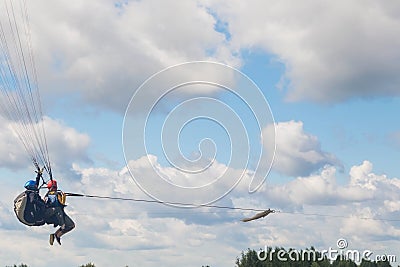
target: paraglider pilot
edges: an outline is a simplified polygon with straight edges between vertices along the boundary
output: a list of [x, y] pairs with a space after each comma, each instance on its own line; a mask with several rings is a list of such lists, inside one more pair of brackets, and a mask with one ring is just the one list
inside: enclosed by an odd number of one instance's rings
[[24, 186], [26, 191], [20, 195], [17, 199], [25, 194], [26, 198], [26, 201], [23, 209], [21, 209], [21, 216], [20, 220], [24, 223], [33, 226], [39, 226], [45, 224], [44, 214], [45, 210], [45, 203], [41, 198], [39, 194], [39, 187], [38, 189], [39, 182], [42, 172], [39, 170], [37, 173], [36, 181], [32, 180], [27, 181]]
[[46, 205], [45, 216], [46, 223], [50, 224], [54, 224], [54, 227], [59, 226], [61, 227], [54, 233], [50, 234], [50, 240], [49, 238], [50, 245], [53, 245], [55, 239], [61, 246], [61, 236], [70, 231], [75, 227], [75, 225], [71, 218], [66, 214], [64, 210], [66, 197], [65, 193], [57, 189], [57, 180], [50, 180], [47, 184], [48, 191], [44, 197], [45, 205]]

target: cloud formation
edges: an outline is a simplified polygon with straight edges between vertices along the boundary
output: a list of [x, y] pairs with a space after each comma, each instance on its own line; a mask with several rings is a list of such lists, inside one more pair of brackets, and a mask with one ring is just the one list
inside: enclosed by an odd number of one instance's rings
[[385, 174], [380, 175], [373, 172], [373, 164], [366, 160], [359, 165], [353, 166], [349, 173], [349, 178], [345, 184], [339, 183], [336, 174], [336, 168], [332, 166], [326, 166], [318, 173], [304, 177], [299, 177], [294, 180], [282, 185], [276, 185], [270, 186], [265, 189], [265, 194], [271, 203], [275, 203], [284, 209], [303, 209], [308, 206], [320, 206], [343, 207], [345, 211], [351, 207], [355, 208], [355, 213], [350, 213], [358, 216], [373, 217], [378, 216], [391, 219], [399, 210], [400, 206], [394, 203], [400, 191], [400, 180], [397, 178], [388, 178]]
[[69, 173], [72, 167], [72, 164], [76, 162], [91, 163], [91, 160], [88, 151], [90, 144], [90, 138], [87, 134], [78, 132], [77, 130], [66, 125], [61, 121], [45, 117], [44, 119], [46, 134], [48, 140], [49, 154], [51, 160], [57, 170], [62, 173]]
[[373, 1], [359, 2], [340, 2], [318, 3], [311, 1], [293, 3], [289, 1], [258, 1], [254, 0], [245, 2], [237, 1], [222, 2], [218, 1], [209, 1], [210, 7], [227, 26], [231, 37], [231, 46], [250, 50], [259, 48], [274, 56], [286, 66], [284, 78], [287, 88], [287, 99], [293, 101], [305, 100], [328, 103], [344, 101], [353, 98], [366, 98], [374, 96], [392, 96], [400, 94], [398, 86], [400, 79], [397, 74], [400, 69], [400, 53], [398, 49], [400, 42], [400, 5], [396, 2], [377, 2]]
[[[398, 84], [400, 80], [397, 74], [400, 69], [400, 54], [397, 48], [400, 42], [399, 4], [385, 2], [347, 3], [334, 2], [324, 5], [312, 2], [296, 3], [252, 0], [245, 3], [234, 1], [223, 3], [219, 1], [208, 1], [204, 3], [184, 2], [133, 1], [118, 4], [88, 1], [81, 3], [76, 1], [48, 3], [42, 0], [30, 7], [33, 44], [41, 88], [52, 95], [73, 95], [87, 103], [116, 111], [123, 112], [132, 94], [147, 78], [166, 67], [192, 60], [212, 60], [239, 67], [243, 64], [240, 51], [261, 50], [284, 64], [286, 68], [282, 80], [288, 101], [302, 100], [328, 103], [344, 101], [348, 99], [399, 95]], [[47, 15], [41, 17], [44, 10]]]
[[[206, 8], [192, 1], [186, 2], [132, 1], [119, 3], [89, 1], [83, 3], [79, 1], [49, 3], [44, 1], [31, 6], [32, 25], [37, 63], [41, 71], [38, 77], [45, 77], [42, 88], [54, 94], [63, 90], [72, 93], [78, 93], [86, 102], [100, 106], [123, 112], [135, 90], [149, 77], [159, 71], [172, 65], [192, 60], [212, 60], [237, 65], [237, 60], [230, 50], [223, 34], [214, 29], [216, 21]], [[44, 10], [47, 15], [41, 17]]]
[[[303, 177], [299, 177], [288, 183], [279, 185], [267, 185], [259, 192], [249, 195], [246, 186], [239, 186], [222, 200], [233, 207], [274, 208], [282, 211], [268, 216], [260, 223], [243, 223], [238, 220], [252, 213], [240, 211], [229, 211], [206, 208], [184, 209], [157, 204], [112, 200], [68, 197], [67, 212], [77, 224], [77, 228], [63, 238], [63, 248], [49, 247], [47, 243], [48, 234], [54, 229], [50, 226], [35, 228], [21, 227], [10, 219], [12, 212], [4, 202], [0, 202], [0, 218], [6, 219], [1, 225], [0, 238], [5, 241], [1, 243], [0, 257], [8, 262], [17, 258], [27, 263], [39, 265], [62, 259], [60, 266], [70, 266], [82, 264], [89, 258], [97, 264], [110, 264], [129, 265], [134, 260], [142, 266], [175, 266], [178, 257], [180, 263], [190, 266], [194, 264], [215, 264], [224, 265], [235, 260], [241, 251], [249, 247], [257, 250], [271, 243], [278, 246], [305, 248], [312, 245], [318, 249], [334, 247], [338, 238], [345, 236], [352, 248], [363, 248], [367, 247], [377, 253], [394, 253], [395, 248], [392, 244], [400, 235], [397, 222], [371, 219], [395, 219], [400, 213], [400, 206], [396, 204], [400, 190], [400, 180], [396, 178], [374, 173], [372, 163], [367, 161], [351, 168], [348, 179], [345, 183], [339, 182], [335, 168], [328, 165], [319, 173]], [[97, 195], [143, 199], [148, 198], [135, 184], [126, 169], [114, 170], [102, 168], [81, 168], [75, 165], [74, 169], [82, 179], [63, 183], [70, 191]], [[27, 252], [32, 245], [51, 251], [56, 256], [51, 259], [38, 258], [34, 260]], [[24, 245], [18, 250], [12, 247], [3, 245], [17, 237], [24, 240]], [[155, 252], [159, 256], [153, 261], [148, 261]], [[316, 234], [303, 235], [311, 230]], [[380, 240], [380, 247], [376, 246], [376, 240]], [[213, 220], [212, 224], [206, 223], [208, 219]]]
[[[57, 174], [71, 174], [72, 163], [77, 162], [91, 162], [88, 152], [88, 150], [90, 143], [90, 138], [87, 134], [81, 133], [74, 129], [66, 125], [61, 121], [52, 119], [48, 117], [44, 117], [43, 121], [45, 125], [47, 144], [49, 151], [49, 155], [53, 169], [57, 169]], [[29, 155], [25, 150], [13, 129], [17, 129], [13, 123], [5, 120], [0, 116], [0, 149], [5, 153], [1, 153], [0, 158], [0, 166], [14, 170], [25, 169], [30, 163]], [[34, 138], [31, 142], [35, 142]]]
[[[31, 16], [36, 58], [41, 73], [39, 78], [46, 94], [77, 94], [88, 103], [121, 111], [136, 87], [154, 72], [172, 64], [194, 59], [214, 59], [240, 66], [240, 56], [235, 51], [258, 48], [273, 55], [287, 67], [284, 77], [288, 83], [288, 99], [294, 101], [336, 102], [351, 98], [397, 94], [399, 62], [398, 45], [398, 4], [363, 2], [363, 9], [354, 2], [344, 4], [339, 2], [319, 4], [312, 3], [217, 1], [212, 0], [205, 3], [185, 2], [136, 1], [122, 4], [74, 1], [49, 3], [42, 1], [30, 6], [35, 12], [46, 16]], [[346, 181], [336, 175], [340, 165], [335, 156], [324, 150], [318, 138], [304, 131], [302, 122], [289, 121], [276, 124], [277, 149], [274, 171], [295, 177], [285, 184], [268, 184], [254, 194], [248, 195], [248, 176], [231, 192], [217, 203], [226, 206], [280, 209], [280, 213], [271, 214], [260, 222], [244, 224], [239, 221], [248, 212], [210, 209], [180, 209], [158, 204], [86, 198], [68, 198], [67, 212], [77, 224], [76, 230], [63, 237], [63, 247], [48, 246], [48, 234], [54, 231], [53, 227], [29, 228], [18, 224], [12, 210], [12, 193], [21, 191], [21, 183], [15, 188], [2, 179], [0, 207], [0, 258], [8, 265], [14, 265], [16, 259], [33, 266], [56, 265], [62, 267], [83, 265], [87, 259], [102, 265], [176, 266], [227, 265], [232, 264], [241, 251], [249, 247], [257, 250], [267, 245], [304, 248], [312, 245], [324, 250], [334, 245], [338, 237], [346, 237], [352, 248], [369, 248], [380, 254], [399, 252], [399, 222], [400, 208], [398, 199], [400, 188], [399, 178], [374, 173], [372, 163], [367, 160], [351, 168]], [[75, 164], [89, 162], [90, 137], [58, 120], [46, 118], [50, 150], [63, 190], [96, 195], [148, 199], [133, 181], [126, 169], [88, 168]], [[8, 122], [2, 122], [0, 128], [0, 166], [16, 169], [25, 168], [29, 162], [8, 127]], [[190, 175], [182, 176], [173, 169], [165, 167], [152, 157], [159, 173], [170, 176], [174, 182], [187, 186], [196, 185], [224, 168], [224, 164], [217, 164], [198, 180], [190, 180]], [[139, 160], [132, 162], [140, 176], [147, 177], [155, 173]], [[51, 254], [53, 258], [31, 257], [32, 247]], [[171, 195], [158, 184], [154, 186], [165, 196]], [[244, 170], [230, 170], [233, 178]], [[399, 142], [398, 134], [394, 132], [392, 141]]]
[[[386, 2], [346, 3], [334, 2], [324, 5], [312, 2], [302, 3], [263, 1], [249, 1], [244, 4], [239, 1], [197, 3], [192, 1], [187, 3], [176, 2], [136, 1], [117, 4], [102, 2], [57, 2], [49, 3], [41, 1], [29, 7], [31, 12], [33, 45], [42, 89], [52, 95], [67, 94], [76, 95], [84, 102], [119, 112], [123, 112], [135, 90], [150, 76], [166, 67], [193, 60], [212, 60], [239, 67], [243, 64], [240, 51], [255, 50], [262, 51], [286, 65], [281, 84], [286, 91], [286, 98], [291, 101], [310, 101], [326, 103], [340, 102], [349, 99], [399, 95], [398, 84], [400, 80], [397, 74], [400, 69], [400, 54], [397, 48], [400, 41], [399, 5]], [[39, 16], [45, 9], [47, 16]]]
[[[333, 155], [321, 149], [321, 145], [317, 137], [303, 131], [303, 122], [289, 121], [287, 122], [280, 122], [275, 124], [275, 136], [276, 146], [275, 157], [272, 169], [280, 173], [290, 176], [306, 176], [317, 170], [327, 164], [332, 165], [340, 165], [338, 159]], [[271, 125], [262, 130], [263, 132], [263, 137], [267, 142], [268, 140]]]
[[6, 120], [0, 116], [0, 151], [3, 151], [0, 155], [0, 166], [16, 170], [22, 167], [26, 167], [29, 162], [29, 158], [22, 144], [15, 133], [13, 132], [13, 128], [11, 124]]

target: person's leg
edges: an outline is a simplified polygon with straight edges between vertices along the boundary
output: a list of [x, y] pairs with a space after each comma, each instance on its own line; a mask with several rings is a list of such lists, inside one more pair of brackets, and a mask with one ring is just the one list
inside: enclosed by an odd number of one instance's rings
[[59, 207], [53, 207], [49, 209], [53, 210], [52, 211], [52, 213], [48, 212], [49, 216], [51, 213], [52, 215], [55, 219], [57, 222], [58, 223], [53, 225], [57, 226], [55, 225], [60, 225], [60, 228], [54, 233], [50, 234], [50, 238], [49, 241], [50, 245], [53, 245], [54, 241], [55, 238], [60, 245], [61, 245], [60, 237], [62, 234], [62, 229], [65, 228], [65, 218], [63, 209]]
[[64, 212], [64, 227], [62, 227], [62, 235], [69, 232], [70, 231], [75, 228], [75, 224], [71, 218], [66, 214]]
[[65, 218], [63, 209], [60, 207], [56, 207], [55, 210], [56, 217], [58, 222], [58, 225], [62, 227], [65, 225]]
[[58, 243], [61, 245], [61, 239], [60, 241], [61, 236], [67, 233], [73, 229], [74, 229], [75, 225], [73, 221], [68, 215], [64, 213], [64, 223], [54, 234], [54, 236]]

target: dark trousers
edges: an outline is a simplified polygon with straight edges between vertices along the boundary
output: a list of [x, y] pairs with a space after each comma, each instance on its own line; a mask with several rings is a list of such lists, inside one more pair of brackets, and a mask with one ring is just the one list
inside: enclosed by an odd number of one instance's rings
[[70, 231], [75, 227], [75, 223], [73, 221], [64, 211], [62, 207], [47, 207], [45, 211], [45, 217], [47, 222], [53, 223], [57, 225], [57, 223], [60, 227], [57, 232], [61, 232], [61, 235], [66, 233]]

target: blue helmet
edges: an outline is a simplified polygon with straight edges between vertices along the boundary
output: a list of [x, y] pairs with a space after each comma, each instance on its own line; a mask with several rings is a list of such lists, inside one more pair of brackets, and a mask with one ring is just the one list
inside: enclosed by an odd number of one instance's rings
[[37, 189], [36, 182], [34, 180], [30, 180], [26, 182], [24, 186], [26, 189], [31, 190], [35, 190]]

